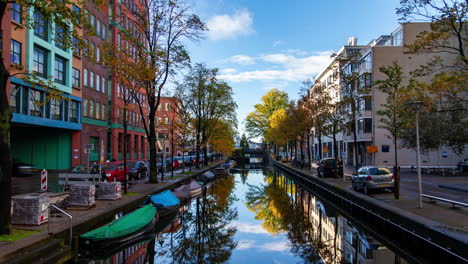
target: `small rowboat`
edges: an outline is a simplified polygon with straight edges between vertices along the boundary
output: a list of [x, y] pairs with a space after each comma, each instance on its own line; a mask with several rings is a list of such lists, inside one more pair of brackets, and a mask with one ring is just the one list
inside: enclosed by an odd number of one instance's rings
[[86, 257], [99, 258], [105, 258], [127, 247], [135, 244], [139, 242], [147, 240], [154, 236], [155, 230], [154, 232], [155, 223], [157, 220], [156, 208], [151, 204], [149, 204], [113, 221], [106, 225], [81, 235], [79, 239], [79, 245], [80, 253]]

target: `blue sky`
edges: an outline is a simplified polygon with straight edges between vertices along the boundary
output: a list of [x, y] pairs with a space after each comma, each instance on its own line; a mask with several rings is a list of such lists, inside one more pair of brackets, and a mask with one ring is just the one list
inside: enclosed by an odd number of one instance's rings
[[358, 44], [366, 44], [378, 36], [391, 33], [399, 24], [394, 10], [399, 5], [399, 0], [292, 0], [288, 1], [272, 0], [191, 0], [194, 11], [207, 25], [209, 30], [198, 44], [187, 43], [192, 62], [205, 62], [209, 68], [220, 68], [220, 78], [228, 82], [234, 90], [234, 98], [239, 106], [237, 113], [239, 124], [239, 133], [243, 132], [243, 121], [248, 113], [254, 110], [253, 105], [260, 103], [261, 97], [270, 89], [277, 88], [287, 92], [291, 99], [297, 99], [301, 83], [305, 79], [312, 79], [327, 63], [331, 53], [338, 51], [342, 45], [346, 44], [349, 37], [354, 36], [358, 38]]

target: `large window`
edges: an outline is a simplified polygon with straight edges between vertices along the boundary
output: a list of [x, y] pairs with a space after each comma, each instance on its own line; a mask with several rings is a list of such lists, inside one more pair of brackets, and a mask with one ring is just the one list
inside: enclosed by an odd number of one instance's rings
[[21, 24], [22, 22], [22, 8], [20, 4], [16, 3], [12, 3], [11, 6], [11, 12], [12, 20], [16, 22]]
[[65, 85], [66, 79], [66, 60], [58, 56], [56, 56], [55, 59], [55, 66], [54, 77], [56, 82], [61, 84]]
[[88, 115], [88, 99], [84, 99], [83, 102], [83, 116], [87, 117]]
[[47, 68], [48, 52], [45, 50], [39, 47], [35, 46], [34, 48], [33, 61], [33, 71], [38, 75], [44, 78], [47, 78]]
[[66, 36], [67, 32], [66, 27], [62, 25], [56, 25], [55, 30], [55, 46], [63, 50], [66, 50], [67, 44], [67, 40]]
[[62, 120], [62, 101], [57, 99], [51, 99], [51, 118], [57, 120]]
[[11, 83], [10, 86], [10, 103], [9, 101], [10, 106], [10, 110], [14, 113], [20, 113], [21, 97], [21, 86], [17, 84]]
[[37, 90], [30, 89], [29, 92], [30, 95], [29, 100], [29, 109], [30, 113], [28, 113], [32, 116], [43, 117], [43, 106], [44, 102], [43, 97], [43, 93]]
[[74, 101], [70, 101], [69, 108], [70, 106], [69, 113], [69, 121], [72, 122], [77, 123], [78, 121], [78, 102]]
[[372, 131], [372, 118], [365, 118], [364, 121], [364, 133], [371, 133]]
[[107, 105], [103, 104], [101, 106], [101, 116], [102, 120], [105, 120], [106, 118], [106, 106]]
[[19, 65], [21, 65], [21, 50], [22, 52], [21, 45], [22, 47], [21, 43], [12, 39], [11, 42], [10, 61], [12, 63]]
[[91, 71], [90, 72], [89, 87], [92, 88], [94, 88], [95, 77], [95, 73]]
[[80, 18], [81, 20], [81, 10], [78, 6], [74, 5], [73, 4], [72, 10], [74, 14], [75, 23], [76, 25], [80, 25], [81, 23]]
[[88, 87], [88, 70], [86, 69], [84, 69], [83, 74], [83, 83], [84, 87]]
[[34, 32], [35, 36], [39, 37], [47, 41], [48, 41], [48, 23], [44, 16], [40, 11], [36, 10], [34, 14]]
[[81, 50], [79, 41], [76, 37], [72, 37], [73, 47], [73, 54], [77, 56], [80, 56], [81, 54]]
[[75, 68], [73, 68], [72, 73], [72, 86], [78, 88], [80, 88], [80, 70], [79, 70]]

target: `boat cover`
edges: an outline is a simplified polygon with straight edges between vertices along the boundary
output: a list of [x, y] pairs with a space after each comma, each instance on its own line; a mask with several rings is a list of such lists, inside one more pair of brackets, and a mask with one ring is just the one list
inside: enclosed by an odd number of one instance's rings
[[191, 197], [191, 192], [190, 185], [188, 184], [184, 185], [183, 185], [175, 189], [173, 192], [174, 195], [181, 200], [188, 199], [192, 198]]
[[195, 181], [193, 181], [190, 183], [190, 187], [191, 191], [199, 189], [203, 188], [202, 187], [202, 185], [201, 185]]
[[156, 214], [156, 208], [151, 204], [149, 204], [109, 223], [109, 224], [86, 233], [79, 237], [97, 240], [102, 239], [110, 239], [125, 236], [143, 228], [155, 218]]
[[160, 193], [148, 196], [148, 197], [145, 202], [145, 204], [149, 203], [150, 201], [157, 207], [164, 207], [175, 206], [179, 205], [180, 201], [170, 190], [167, 190]]

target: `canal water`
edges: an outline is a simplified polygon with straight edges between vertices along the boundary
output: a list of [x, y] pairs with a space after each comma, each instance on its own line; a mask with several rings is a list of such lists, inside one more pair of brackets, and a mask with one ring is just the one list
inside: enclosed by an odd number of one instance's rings
[[183, 206], [181, 215], [162, 233], [158, 234], [155, 239], [127, 248], [106, 260], [80, 261], [86, 263], [254, 263], [389, 263], [407, 263], [384, 245], [367, 234], [326, 204], [316, 199], [314, 195], [302, 189], [276, 170], [266, 169], [233, 170], [227, 178], [217, 180], [204, 189], [204, 194]]

